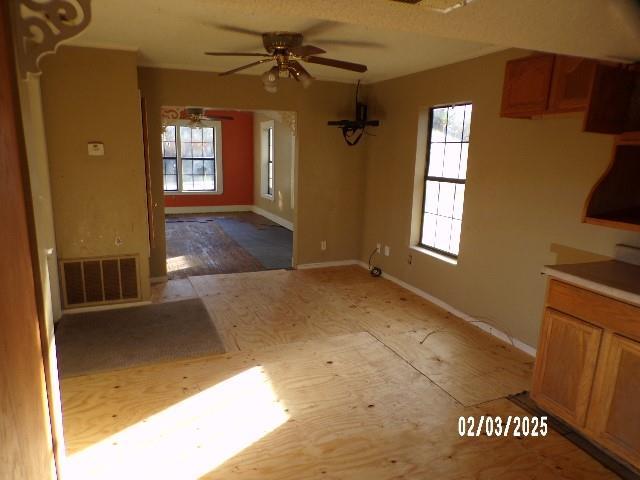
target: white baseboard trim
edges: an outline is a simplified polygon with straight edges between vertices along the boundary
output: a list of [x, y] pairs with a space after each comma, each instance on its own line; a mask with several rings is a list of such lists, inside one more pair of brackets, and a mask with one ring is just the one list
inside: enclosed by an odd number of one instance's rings
[[[534, 357], [536, 356], [536, 349], [523, 342], [516, 338], [511, 337], [497, 328], [481, 320], [475, 318], [457, 309], [440, 299], [391, 275], [383, 272], [382, 277], [389, 280], [447, 311], [453, 315], [494, 336], [505, 342], [510, 344], [527, 354]], [[368, 270], [368, 266], [365, 262], [359, 261], [354, 262]]]
[[162, 276], [154, 277], [150, 277], [150, 282], [152, 285], [155, 284], [164, 283], [168, 282], [168, 276], [166, 275]]
[[252, 211], [254, 205], [222, 205], [220, 206], [192, 206], [170, 207], [165, 207], [165, 214], [178, 214], [201, 213], [231, 212], [244, 211]]
[[171, 207], [165, 207], [165, 214], [186, 214], [207, 213], [230, 212], [251, 211], [257, 214], [265, 217], [289, 230], [293, 231], [294, 229], [293, 223], [255, 205], [224, 205], [220, 206], [193, 206]]
[[256, 214], [263, 216], [276, 223], [293, 232], [294, 228], [293, 223], [276, 215], [261, 208], [257, 206], [253, 205], [251, 209]]
[[356, 260], [343, 260], [339, 261], [332, 261], [312, 263], [303, 264], [299, 264], [295, 267], [300, 270], [309, 269], [324, 268], [333, 267], [354, 265], [358, 265], [360, 261]]
[[120, 309], [124, 308], [140, 306], [148, 305], [152, 303], [151, 301], [136, 301], [138, 302], [115, 303], [116, 304], [100, 305], [67, 309], [62, 311], [63, 315], [101, 311]]

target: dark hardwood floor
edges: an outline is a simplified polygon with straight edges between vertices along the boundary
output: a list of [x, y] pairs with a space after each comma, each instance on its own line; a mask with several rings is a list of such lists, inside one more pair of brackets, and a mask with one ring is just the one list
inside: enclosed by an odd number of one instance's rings
[[247, 272], [291, 267], [292, 232], [266, 218], [251, 212], [166, 215], [165, 225], [167, 248], [167, 272], [169, 279], [176, 279], [202, 275]]

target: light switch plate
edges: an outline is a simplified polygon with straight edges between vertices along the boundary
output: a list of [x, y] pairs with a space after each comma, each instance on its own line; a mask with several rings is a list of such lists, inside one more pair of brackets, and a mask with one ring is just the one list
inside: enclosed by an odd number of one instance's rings
[[91, 156], [103, 156], [104, 154], [104, 144], [101, 142], [89, 142], [88, 145], [88, 155]]

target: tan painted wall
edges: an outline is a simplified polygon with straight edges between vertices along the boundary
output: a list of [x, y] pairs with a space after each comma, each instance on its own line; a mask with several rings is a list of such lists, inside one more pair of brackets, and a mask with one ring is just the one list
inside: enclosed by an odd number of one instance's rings
[[[557, 244], [601, 255], [611, 255], [617, 242], [640, 244], [640, 235], [581, 223], [581, 211], [588, 192], [608, 163], [612, 141], [611, 136], [582, 133], [580, 115], [530, 120], [505, 119], [498, 117], [505, 62], [527, 52], [511, 50], [373, 85], [370, 90], [372, 114], [382, 119], [382, 126], [366, 142], [368, 151], [364, 226], [361, 259], [365, 261], [378, 240], [391, 247], [391, 257], [376, 257], [386, 272], [430, 293], [469, 315], [484, 319], [525, 342], [536, 345], [545, 289], [545, 279], [539, 274], [542, 265], [556, 262]], [[433, 104], [473, 101], [468, 174], [459, 263], [455, 266], [409, 249], [413, 206], [421, 207], [422, 187], [414, 192], [419, 114]], [[424, 171], [424, 156], [418, 155], [420, 176]], [[408, 265], [408, 254], [413, 254], [413, 265]]]
[[[289, 125], [283, 118], [281, 112], [254, 112], [254, 205], [290, 222], [294, 222], [294, 213], [291, 194], [292, 190], [292, 178], [295, 142], [295, 138]], [[263, 168], [261, 156], [262, 148], [262, 136], [261, 123], [267, 121], [274, 121], [274, 194], [273, 199], [265, 198], [263, 194], [263, 186], [262, 182]]]
[[[55, 229], [59, 257], [65, 259], [130, 254], [139, 254], [142, 297], [149, 298], [149, 255], [141, 120], [137, 82], [136, 54], [132, 52], [70, 47], [61, 47], [54, 56], [46, 57], [43, 63], [42, 90], [44, 117], [48, 149]], [[91, 141], [102, 141], [105, 147], [105, 155], [101, 157], [89, 157], [86, 144]]]
[[[156, 244], [152, 251], [152, 276], [163, 276], [166, 269], [162, 216], [164, 210], [160, 142], [152, 140], [160, 138], [161, 124], [159, 112], [162, 105], [196, 105], [227, 109], [295, 111], [298, 119], [297, 140], [299, 147], [298, 164], [295, 171], [297, 192], [294, 243], [294, 261], [299, 264], [304, 263], [357, 258], [360, 251], [360, 236], [362, 228], [362, 206], [364, 186], [364, 146], [348, 147], [337, 130], [326, 125], [327, 120], [351, 116], [353, 108], [354, 85], [316, 81], [307, 91], [293, 81], [282, 81], [277, 95], [265, 91], [258, 77], [242, 75], [219, 77], [212, 73], [150, 68], [139, 68], [139, 84], [147, 103], [149, 119], [150, 153], [152, 164], [152, 180], [155, 206]], [[327, 251], [320, 251], [320, 243], [323, 239], [327, 241]]]

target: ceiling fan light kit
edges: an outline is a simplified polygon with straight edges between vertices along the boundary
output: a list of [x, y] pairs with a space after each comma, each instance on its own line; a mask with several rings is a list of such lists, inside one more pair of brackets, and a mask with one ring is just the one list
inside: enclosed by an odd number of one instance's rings
[[265, 90], [270, 93], [277, 93], [277, 82], [280, 74], [278, 66], [275, 66], [270, 69], [264, 72], [261, 77]]
[[290, 78], [302, 84], [303, 88], [307, 88], [311, 85], [313, 78], [300, 62], [311, 63], [363, 73], [368, 70], [365, 65], [317, 56], [327, 52], [316, 46], [303, 44], [303, 37], [302, 33], [284, 32], [267, 32], [261, 34], [263, 45], [267, 53], [204, 52], [206, 55], [217, 56], [251, 56], [264, 58], [240, 67], [220, 73], [220, 75], [227, 75], [272, 61], [277, 62], [274, 66], [262, 74], [261, 77], [265, 90], [271, 93], [277, 92], [277, 83], [280, 78]]

